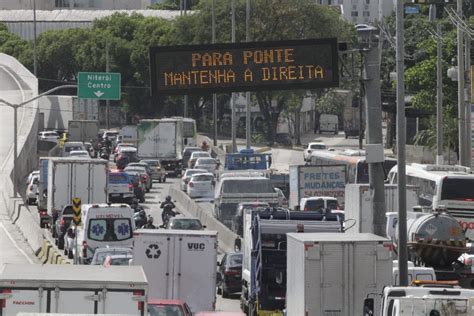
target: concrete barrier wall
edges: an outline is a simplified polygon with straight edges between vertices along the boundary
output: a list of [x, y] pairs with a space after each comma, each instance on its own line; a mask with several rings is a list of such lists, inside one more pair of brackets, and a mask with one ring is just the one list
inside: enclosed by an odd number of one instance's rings
[[226, 252], [233, 251], [234, 249], [234, 242], [238, 235], [233, 232], [229, 229], [206, 210], [197, 203], [191, 200], [185, 193], [180, 190], [174, 188], [170, 188], [170, 194], [173, 198], [183, 209], [201, 220], [202, 224], [209, 230], [217, 231], [218, 233], [219, 245], [220, 249]]

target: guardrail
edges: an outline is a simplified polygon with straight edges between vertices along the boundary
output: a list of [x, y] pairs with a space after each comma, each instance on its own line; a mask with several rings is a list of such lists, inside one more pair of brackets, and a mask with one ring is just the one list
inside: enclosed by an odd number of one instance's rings
[[186, 211], [190, 213], [200, 219], [202, 224], [206, 226], [207, 229], [216, 231], [218, 232], [219, 246], [224, 252], [229, 252], [234, 250], [234, 243], [238, 235], [233, 232], [211, 214], [205, 209], [201, 206], [192, 200], [183, 192], [175, 188], [170, 188], [170, 194], [177, 203]]

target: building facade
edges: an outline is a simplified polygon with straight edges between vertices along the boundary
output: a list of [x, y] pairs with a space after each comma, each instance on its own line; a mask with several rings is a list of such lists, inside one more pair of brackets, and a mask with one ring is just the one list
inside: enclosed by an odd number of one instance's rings
[[376, 20], [379, 20], [381, 16], [386, 16], [391, 14], [394, 9], [394, 5], [392, 0], [316, 0], [317, 3], [323, 5], [329, 5], [339, 7], [345, 19], [350, 22], [356, 24], [361, 24], [370, 23]]
[[[36, 10], [76, 9], [108, 10], [135, 10], [144, 9], [153, 4], [162, 2], [165, 0], [35, 0]], [[33, 0], [0, 0], [0, 10], [23, 10], [32, 9]]]

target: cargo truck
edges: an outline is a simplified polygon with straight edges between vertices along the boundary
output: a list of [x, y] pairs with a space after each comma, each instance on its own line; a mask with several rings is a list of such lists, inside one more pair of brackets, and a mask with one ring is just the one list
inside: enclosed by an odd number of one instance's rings
[[[350, 231], [352, 233], [374, 233], [373, 224], [372, 202], [372, 198], [369, 184], [346, 184], [345, 193], [345, 206], [344, 210], [346, 219], [354, 220], [353, 226]], [[398, 212], [398, 185], [386, 184], [385, 187], [385, 210], [387, 213], [392, 212]], [[414, 186], [407, 186], [406, 189], [407, 210], [411, 210], [414, 206], [419, 205], [419, 189]]]
[[164, 230], [152, 230], [142, 229], [134, 232], [133, 265], [142, 265], [149, 283], [149, 298], [154, 299], [178, 299], [187, 303], [193, 312], [214, 310], [216, 301], [217, 242], [217, 231]]
[[80, 265], [47, 265], [25, 264], [6, 264], [0, 270], [0, 316], [15, 316], [19, 313], [59, 313], [82, 314], [125, 314], [145, 316], [147, 312], [148, 283], [142, 267], [136, 266], [112, 266], [108, 267]]
[[290, 191], [289, 198], [289, 206], [292, 210], [299, 205], [302, 198], [317, 196], [327, 196], [337, 198], [340, 205], [344, 206], [344, 197], [347, 174], [347, 169], [346, 165], [338, 164], [332, 165], [296, 165], [290, 166], [289, 175], [289, 187]]
[[185, 145], [183, 141], [183, 129], [182, 120], [166, 118], [164, 119], [152, 119], [140, 120], [137, 129], [138, 142], [137, 146], [138, 150], [137, 154], [140, 159], [160, 159], [161, 165], [165, 168], [167, 175], [172, 174], [176, 176], [180, 174], [182, 170], [182, 152]]
[[[74, 158], [55, 157], [49, 159], [48, 163], [47, 198], [47, 214], [43, 214], [43, 217], [47, 216], [50, 220], [50, 224], [54, 223], [58, 212], [62, 210], [66, 205], [72, 204], [72, 198], [81, 198], [81, 204], [106, 203], [108, 196], [108, 161], [100, 159]], [[42, 222], [44, 228], [44, 219]]]
[[99, 120], [70, 120], [68, 124], [68, 141], [75, 141], [88, 142], [96, 139], [99, 132]]
[[[363, 315], [363, 304], [368, 295], [375, 293], [381, 293], [384, 287], [392, 284], [392, 244], [389, 239], [371, 234], [348, 233], [342, 234], [315, 233], [299, 234], [290, 232], [287, 236], [287, 290], [286, 295], [287, 315], [303, 315], [320, 316], [333, 315], [344, 316]], [[375, 306], [380, 306], [380, 296], [375, 297]]]
[[[287, 233], [294, 232], [304, 233], [309, 232], [331, 232], [334, 236], [342, 232], [342, 223], [338, 215], [330, 213], [324, 214], [313, 212], [294, 212], [270, 208], [263, 210], [248, 210], [244, 215], [244, 239], [236, 239], [236, 248], [243, 248], [241, 308], [249, 315], [253, 316], [260, 315], [281, 315], [285, 305], [285, 299], [287, 291], [286, 273], [287, 269]], [[291, 314], [287, 315], [304, 315], [304, 314]]]

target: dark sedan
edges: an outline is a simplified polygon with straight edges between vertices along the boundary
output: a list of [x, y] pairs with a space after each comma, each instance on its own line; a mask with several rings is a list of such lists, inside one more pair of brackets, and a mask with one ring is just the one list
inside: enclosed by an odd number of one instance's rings
[[223, 298], [228, 298], [230, 294], [234, 293], [241, 292], [242, 286], [242, 253], [237, 253], [233, 252], [231, 253], [226, 253], [218, 264], [217, 279], [217, 290], [218, 294], [221, 294]]

